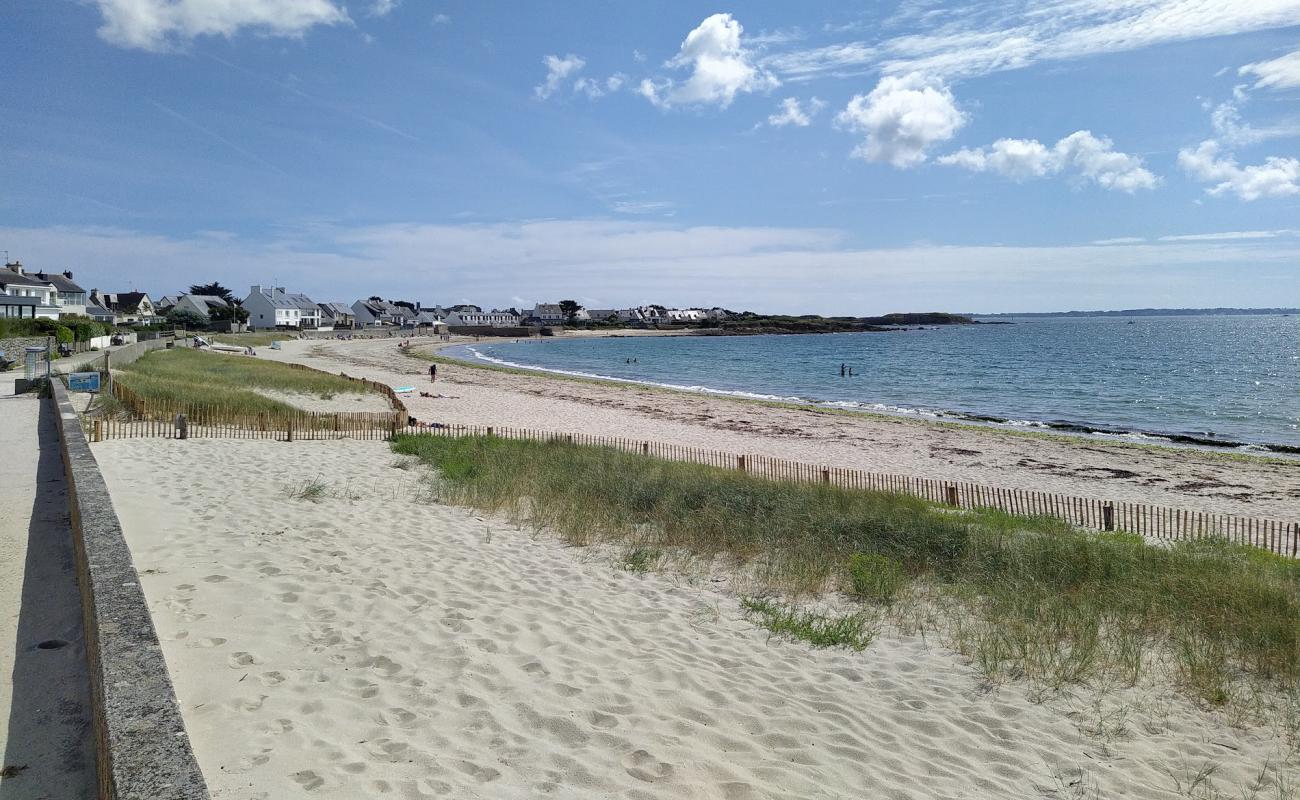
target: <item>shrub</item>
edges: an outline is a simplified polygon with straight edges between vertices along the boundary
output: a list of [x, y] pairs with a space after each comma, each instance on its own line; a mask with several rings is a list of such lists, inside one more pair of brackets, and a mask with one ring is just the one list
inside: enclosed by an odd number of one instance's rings
[[854, 594], [864, 599], [881, 603], [891, 603], [907, 582], [907, 577], [901, 563], [884, 555], [869, 553], [855, 553], [848, 559], [848, 570]]

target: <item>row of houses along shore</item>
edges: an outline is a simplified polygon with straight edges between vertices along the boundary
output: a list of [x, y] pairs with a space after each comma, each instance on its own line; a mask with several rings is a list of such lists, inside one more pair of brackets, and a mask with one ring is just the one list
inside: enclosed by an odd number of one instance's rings
[[0, 270], [0, 318], [33, 318], [56, 319], [79, 315], [113, 325], [148, 325], [183, 320], [231, 330], [264, 330], [335, 331], [391, 328], [402, 329], [511, 329], [582, 324], [609, 324], [633, 327], [697, 324], [725, 318], [730, 312], [720, 308], [669, 308], [659, 305], [603, 309], [585, 308], [575, 303], [538, 303], [530, 309], [488, 309], [472, 304], [443, 305], [371, 297], [351, 302], [321, 302], [286, 287], [252, 285], [245, 296], [185, 293], [151, 298], [147, 292], [102, 292], [96, 287], [88, 291], [75, 282], [73, 272], [48, 273], [28, 270], [16, 260]]

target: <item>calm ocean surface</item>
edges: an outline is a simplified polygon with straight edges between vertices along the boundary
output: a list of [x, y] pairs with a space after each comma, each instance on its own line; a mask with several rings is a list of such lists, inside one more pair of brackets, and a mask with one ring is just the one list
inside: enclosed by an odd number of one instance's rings
[[[447, 355], [504, 364], [718, 393], [911, 415], [978, 419], [995, 424], [1056, 428], [1138, 439], [1156, 435], [1195, 444], [1219, 443], [1300, 448], [1300, 316], [1176, 317], [1014, 319], [1012, 325], [953, 326], [893, 333], [732, 337], [644, 337], [483, 342], [456, 348]], [[841, 362], [853, 367], [854, 377], [839, 377]]]

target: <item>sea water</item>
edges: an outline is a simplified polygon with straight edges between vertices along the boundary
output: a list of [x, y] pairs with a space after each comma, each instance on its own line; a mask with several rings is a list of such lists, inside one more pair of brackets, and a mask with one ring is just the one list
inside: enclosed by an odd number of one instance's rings
[[915, 416], [963, 419], [997, 425], [1062, 429], [1099, 436], [1165, 440], [1189, 444], [1300, 453], [1300, 316], [1202, 316], [1019, 318], [1004, 324], [957, 325], [879, 333], [796, 335], [588, 338], [545, 337], [519, 341], [487, 339], [451, 350], [448, 355], [498, 364], [722, 394]]

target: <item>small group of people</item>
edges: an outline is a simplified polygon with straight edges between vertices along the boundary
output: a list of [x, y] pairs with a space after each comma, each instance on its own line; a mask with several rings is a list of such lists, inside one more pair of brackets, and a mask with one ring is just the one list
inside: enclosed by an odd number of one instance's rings
[[625, 358], [625, 363], [630, 364], [637, 363], [637, 359], [635, 358], [627, 358], [626, 360]]
[[841, 363], [839, 371], [840, 377], [851, 377], [855, 376], [854, 374], [853, 367], [849, 366], [844, 363]]

